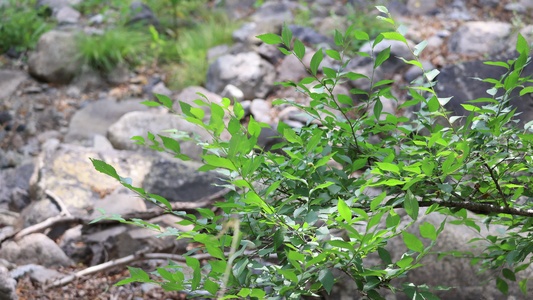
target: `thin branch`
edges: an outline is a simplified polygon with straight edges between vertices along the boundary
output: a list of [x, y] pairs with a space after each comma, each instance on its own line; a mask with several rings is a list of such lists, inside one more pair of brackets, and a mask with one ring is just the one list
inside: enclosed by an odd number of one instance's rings
[[449, 207], [464, 208], [472, 212], [479, 214], [501, 213], [520, 216], [533, 217], [533, 209], [521, 209], [512, 207], [500, 206], [492, 204], [473, 202], [452, 201], [434, 200], [427, 200], [423, 201], [419, 201], [419, 207], [427, 207], [433, 204], [438, 204], [444, 207]]

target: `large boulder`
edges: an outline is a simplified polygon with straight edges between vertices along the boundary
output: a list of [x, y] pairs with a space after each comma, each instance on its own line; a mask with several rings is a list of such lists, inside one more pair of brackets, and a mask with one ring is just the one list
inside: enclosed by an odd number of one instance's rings
[[[494, 86], [490, 83], [478, 81], [474, 78], [487, 78], [498, 79], [507, 70], [501, 67], [488, 65], [484, 64], [482, 60], [476, 60], [442, 68], [437, 78], [436, 91], [440, 98], [453, 97], [446, 105], [446, 109], [452, 112], [452, 115], [463, 116], [467, 116], [471, 113], [465, 110], [461, 104], [465, 104], [470, 100], [481, 98], [491, 97], [486, 91]], [[518, 97], [518, 90], [514, 90], [513, 97], [510, 102], [511, 105], [517, 108], [517, 113], [522, 113], [514, 118], [520, 120], [519, 127], [533, 119], [533, 98], [532, 94], [528, 94]], [[530, 64], [524, 69], [523, 74], [531, 74], [533, 71], [533, 65]], [[514, 57], [498, 58], [497, 60], [506, 61]]]
[[500, 53], [506, 49], [509, 43], [507, 40], [512, 32], [512, 26], [508, 23], [492, 21], [472, 21], [464, 24], [454, 33], [452, 35], [449, 41], [449, 51], [464, 55], [492, 55]]
[[134, 99], [119, 101], [114, 99], [107, 98], [89, 103], [75, 113], [69, 124], [69, 130], [64, 139], [64, 142], [86, 146], [94, 146], [94, 135], [105, 136], [109, 127], [120, 119], [126, 113], [134, 111], [143, 111], [148, 110], [147, 106], [141, 104], [142, 99]]
[[213, 63], [209, 67], [206, 80], [206, 88], [210, 91], [216, 93], [221, 93], [228, 84], [232, 84], [242, 90], [245, 99], [265, 98], [271, 92], [276, 75], [275, 69], [270, 63], [263, 59], [256, 52], [248, 52], [234, 55], [225, 55], [219, 58]]
[[[210, 140], [210, 134], [198, 126], [187, 121], [176, 115], [170, 114], [165, 114], [149, 112], [130, 112], [121, 117], [118, 121], [109, 127], [107, 134], [109, 140], [115, 149], [128, 150], [134, 150], [147, 149], [149, 147], [133, 143], [135, 142], [130, 139], [135, 136], [141, 136], [145, 138], [146, 142], [150, 145], [153, 143], [147, 139], [147, 133], [149, 132], [155, 135], [157, 140], [162, 143], [161, 139], [157, 135], [159, 134], [170, 137], [170, 133], [162, 131], [175, 129], [193, 137], [197, 135], [205, 142]], [[201, 147], [197, 145], [195, 141], [180, 141], [180, 146], [181, 154], [184, 154], [196, 160], [200, 159]]]
[[42, 233], [35, 233], [23, 237], [18, 241], [7, 241], [3, 243], [0, 249], [0, 257], [12, 263], [19, 264], [24, 264], [33, 263], [49, 267], [53, 267], [62, 266], [66, 267], [72, 265], [72, 262], [55, 242]]
[[51, 83], [64, 84], [70, 82], [77, 73], [81, 67], [82, 62], [78, 55], [78, 49], [76, 43], [76, 33], [53, 30], [42, 35], [38, 41], [36, 49], [29, 55], [28, 62], [28, 68], [30, 75], [40, 80]]

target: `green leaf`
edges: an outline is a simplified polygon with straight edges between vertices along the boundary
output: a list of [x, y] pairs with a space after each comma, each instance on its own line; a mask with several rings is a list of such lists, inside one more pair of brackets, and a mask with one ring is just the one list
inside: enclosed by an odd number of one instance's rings
[[526, 279], [521, 280], [519, 283], [520, 290], [527, 296], [527, 283], [529, 279], [530, 278], [526, 278]]
[[371, 202], [370, 207], [371, 211], [375, 211], [377, 207], [378, 207], [385, 198], [388, 192], [384, 191]]
[[374, 117], [377, 119], [375, 120], [379, 120], [383, 107], [383, 105], [380, 99], [378, 98], [377, 98], [374, 104], [373, 113], [374, 111]]
[[282, 41], [281, 37], [275, 34], [271, 33], [267, 33], [257, 36], [255, 36], [264, 42], [264, 43], [269, 44], [277, 44], [282, 43]]
[[321, 270], [320, 271], [318, 277], [319, 280], [322, 284], [327, 293], [330, 294], [331, 292], [331, 290], [334, 284], [334, 277], [332, 273], [329, 269], [323, 269]]
[[428, 43], [426, 40], [424, 40], [415, 46], [414, 49], [413, 53], [415, 57], [418, 57], [423, 50], [424, 50]]
[[430, 239], [435, 241], [437, 237], [437, 234], [434, 226], [431, 224], [427, 222], [426, 221], [423, 225], [419, 226], [420, 233], [422, 237]]
[[421, 253], [424, 252], [424, 246], [422, 242], [420, 241], [416, 235], [409, 233], [405, 231], [402, 231], [402, 234], [403, 240], [408, 249]]
[[149, 275], [143, 270], [142, 269], [133, 267], [127, 266], [128, 269], [132, 278], [138, 281], [149, 281]]
[[120, 181], [120, 177], [112, 166], [100, 160], [95, 160], [97, 159], [90, 158], [91, 161], [95, 169], [100, 172], [110, 176]]
[[180, 146], [179, 142], [173, 139], [162, 135], [158, 135], [161, 139], [163, 142], [164, 147], [176, 153], [176, 154], [180, 154]]
[[351, 224], [352, 218], [352, 213], [349, 206], [341, 199], [339, 199], [337, 205], [337, 209], [341, 217], [349, 224]]
[[380, 34], [386, 39], [393, 40], [397, 40], [402, 42], [406, 44], [407, 46], [407, 42], [405, 38], [400, 34], [396, 32], [386, 32]]
[[378, 168], [384, 171], [389, 171], [399, 175], [400, 174], [400, 170], [398, 166], [398, 165], [390, 163], [382, 163], [378, 162], [375, 164], [379, 167]]
[[280, 274], [291, 281], [295, 283], [299, 283], [297, 282], [299, 281], [296, 275], [293, 270], [281, 270], [282, 269], [278, 270], [279, 275]]
[[318, 70], [318, 68], [323, 59], [323, 51], [321, 47], [312, 57], [310, 64], [310, 68], [313, 75], [316, 75]]
[[294, 45], [294, 49], [293, 49], [295, 54], [299, 59], [303, 59], [303, 58], [305, 54], [305, 47], [303, 43], [300, 40], [296, 39], [295, 40]]
[[506, 282], [502, 279], [498, 277], [496, 280], [496, 285], [499, 290], [505, 295], [509, 294], [508, 293], [508, 286], [507, 282]]
[[505, 278], [511, 281], [516, 281], [516, 277], [514, 272], [511, 270], [507, 268], [505, 268], [502, 270], [502, 274], [504, 277]]
[[340, 53], [338, 51], [330, 49], [326, 49], [325, 51], [328, 56], [335, 60], [341, 61], [342, 59]]
[[370, 79], [365, 75], [359, 73], [349, 72], [346, 74], [342, 76], [348, 78], [352, 80], [356, 80], [361, 78]]
[[145, 102], [141, 102], [141, 104], [151, 107], [157, 107], [162, 105], [161, 103], [154, 101], [143, 101]]
[[237, 169], [234, 165], [229, 159], [222, 157], [221, 157], [214, 155], [200, 155], [206, 162], [208, 164], [212, 166], [224, 168], [235, 171], [237, 171]]
[[403, 204], [404, 208], [407, 213], [413, 220], [417, 220], [418, 215], [419, 211], [419, 204], [417, 200], [410, 190], [407, 190]]
[[429, 112], [435, 112], [439, 109], [440, 105], [440, 104], [437, 97], [435, 96], [433, 96], [428, 102], [428, 108]]
[[173, 105], [173, 103], [171, 99], [168, 96], [160, 94], [155, 94], [154, 92], [154, 94], [159, 101], [167, 108], [171, 110]]
[[354, 35], [355, 39], [360, 40], [366, 40], [368, 41], [370, 39], [368, 34], [366, 32], [362, 31], [356, 31], [358, 30], [354, 31]]
[[384, 6], [376, 6], [376, 9], [380, 12], [386, 14], [388, 14], [389, 13], [387, 8]]
[[388, 47], [380, 52], [377, 57], [374, 64], [374, 68], [376, 68], [379, 66], [390, 57], [390, 52], [391, 46]]
[[344, 44], [344, 38], [340, 32], [336, 29], [335, 28], [334, 36], [334, 40], [336, 45], [339, 46], [343, 46]]
[[388, 264], [392, 264], [392, 261], [390, 253], [385, 249], [381, 247], [380, 246], [377, 250], [380, 258], [385, 262]]
[[282, 31], [282, 40], [285, 46], [290, 49], [291, 42], [292, 38], [293, 35], [291, 30], [288, 27], [286, 23], [284, 23]]

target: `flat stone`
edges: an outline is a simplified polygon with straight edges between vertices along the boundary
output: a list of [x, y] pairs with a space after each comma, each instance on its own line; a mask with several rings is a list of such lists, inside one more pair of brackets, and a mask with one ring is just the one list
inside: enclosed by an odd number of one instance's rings
[[0, 99], [6, 99], [10, 97], [17, 89], [20, 84], [27, 78], [27, 73], [20, 71], [4, 70], [0, 70]]
[[17, 264], [35, 263], [47, 267], [62, 266], [66, 267], [72, 265], [72, 261], [70, 260], [56, 243], [43, 234], [39, 233], [35, 233], [22, 237], [18, 242], [10, 241], [4, 242], [0, 250], [0, 257]]

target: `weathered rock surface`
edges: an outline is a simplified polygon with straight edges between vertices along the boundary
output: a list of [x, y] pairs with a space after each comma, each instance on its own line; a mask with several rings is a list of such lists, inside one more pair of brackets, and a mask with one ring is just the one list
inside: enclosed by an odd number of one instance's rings
[[72, 265], [72, 262], [55, 242], [43, 234], [36, 233], [25, 236], [17, 242], [13, 241], [9, 241], [2, 243], [0, 250], [0, 257], [16, 264], [22, 264], [33, 263], [45, 266], [46, 267], [55, 267], [62, 266], [66, 267]]
[[231, 84], [242, 90], [245, 99], [264, 98], [269, 94], [272, 89], [275, 77], [275, 71], [273, 66], [254, 52], [249, 52], [245, 53], [240, 53], [236, 55], [225, 55], [217, 59], [208, 69], [206, 81], [206, 88], [210, 91], [216, 93], [221, 93], [226, 85]]
[[64, 139], [65, 142], [87, 146], [94, 146], [94, 135], [106, 136], [109, 127], [118, 120], [126, 113], [134, 111], [144, 111], [149, 109], [144, 105], [139, 103], [145, 100], [139, 99], [133, 99], [121, 101], [117, 101], [111, 98], [106, 98], [89, 103], [75, 113], [69, 125], [69, 130]]
[[28, 60], [28, 69], [30, 74], [38, 79], [46, 82], [64, 84], [70, 82], [77, 73], [81, 67], [81, 62], [77, 55], [78, 51], [75, 40], [75, 33], [53, 30], [42, 35], [37, 44], [35, 51], [30, 54]]
[[[486, 91], [494, 85], [474, 79], [476, 78], [489, 78], [498, 79], [506, 70], [502, 67], [486, 65], [482, 60], [475, 60], [443, 68], [437, 78], [438, 82], [435, 89], [440, 97], [453, 97], [446, 106], [447, 109], [453, 112], [453, 115], [462, 116], [467, 116], [471, 113], [467, 112], [461, 104], [466, 104], [466, 101], [482, 98], [491, 97]], [[514, 98], [511, 99], [510, 104], [517, 108], [517, 112], [523, 113], [514, 118], [520, 120], [520, 128], [526, 123], [533, 119], [533, 96], [529, 93], [518, 98], [518, 90], [513, 93]], [[533, 66], [529, 65], [524, 69], [523, 74], [531, 74], [533, 71]]]
[[12, 278], [11, 277], [9, 272], [7, 268], [3, 266], [0, 266], [0, 300], [17, 300], [18, 298], [17, 294], [16, 293], [16, 280]]
[[12, 93], [16, 91], [17, 87], [26, 79], [27, 75], [25, 72], [20, 71], [4, 70], [0, 70], [0, 107], [2, 103], [2, 100], [7, 99]]
[[[149, 146], [153, 143], [147, 139], [147, 131], [156, 136], [159, 135], [170, 137], [170, 134], [162, 131], [167, 130], [171, 130], [175, 129], [182, 132], [191, 137], [198, 135], [204, 142], [210, 140], [210, 135], [204, 130], [198, 126], [184, 120], [180, 117], [172, 114], [167, 114], [147, 112], [130, 112], [121, 117], [118, 121], [109, 127], [107, 134], [108, 138], [115, 149], [126, 150], [132, 150], [147, 149], [147, 146], [139, 145], [130, 139], [135, 136], [139, 136], [144, 137]], [[200, 160], [201, 147], [197, 146], [196, 141], [181, 141], [180, 146], [181, 154], [187, 155], [193, 159]], [[161, 139], [157, 136], [156, 140], [162, 143]]]
[[483, 22], [468, 22], [461, 26], [451, 37], [449, 43], [449, 51], [467, 55], [483, 55], [487, 54], [492, 55], [503, 52], [508, 46], [508, 39], [511, 33], [512, 27], [510, 24], [501, 22]]

